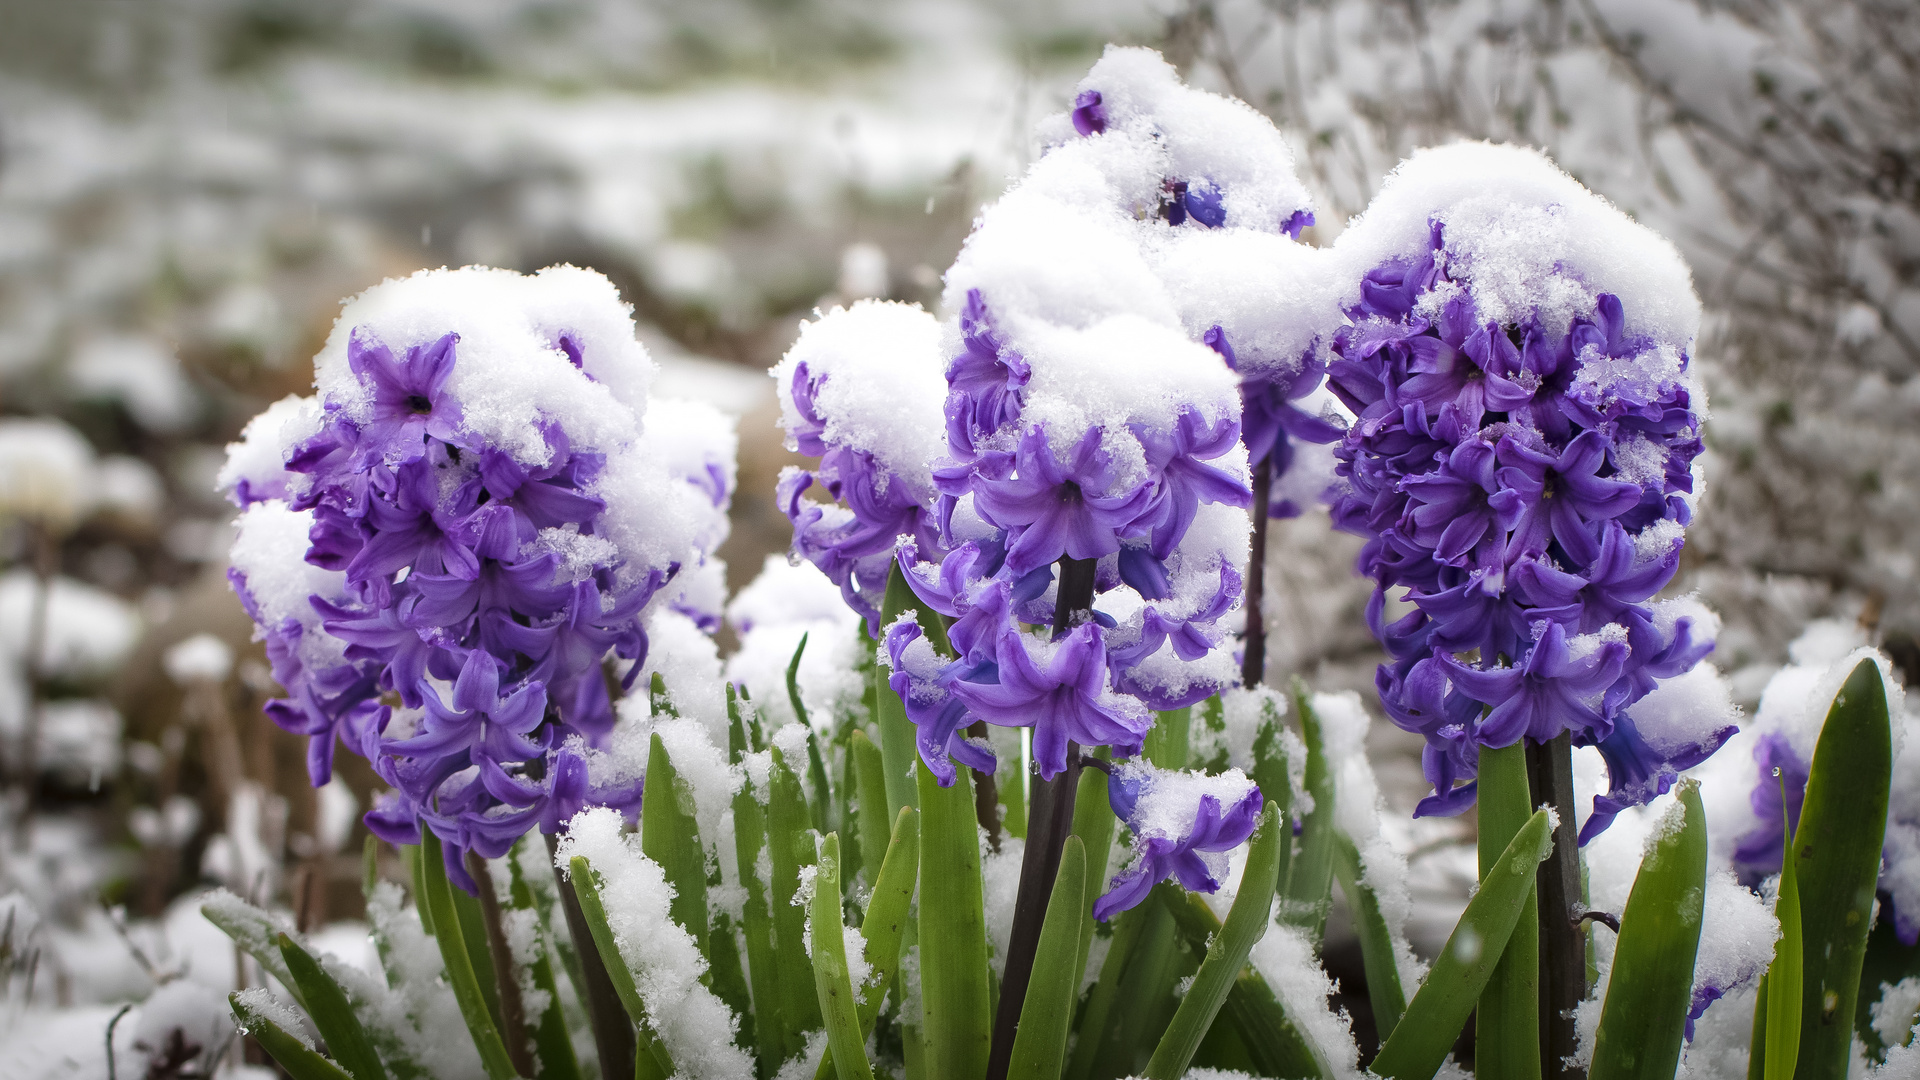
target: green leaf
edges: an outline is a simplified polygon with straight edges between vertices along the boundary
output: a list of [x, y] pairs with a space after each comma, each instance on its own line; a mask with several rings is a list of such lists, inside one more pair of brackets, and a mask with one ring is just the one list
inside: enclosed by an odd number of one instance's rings
[[282, 926], [268, 913], [231, 893], [220, 892], [203, 904], [201, 910], [206, 919], [224, 932], [244, 951], [260, 963], [263, 969], [287, 988], [301, 1008], [307, 1007], [297, 984], [293, 978], [278, 947], [278, 937], [284, 932]]
[[1775, 958], [1765, 976], [1770, 991], [1776, 991], [1761, 1039], [1763, 1046], [1765, 1080], [1792, 1080], [1798, 1058], [1801, 1024], [1803, 951], [1802, 924], [1795, 860], [1791, 856], [1793, 847], [1791, 834], [1783, 836], [1783, 869], [1778, 885], [1775, 913], [1783, 935], [1777, 945]]
[[1302, 821], [1297, 854], [1290, 867], [1280, 919], [1306, 930], [1317, 950], [1324, 932], [1331, 896], [1333, 843], [1334, 783], [1325, 752], [1321, 722], [1304, 681], [1295, 677], [1289, 690], [1301, 718], [1302, 734], [1307, 750], [1304, 783], [1315, 805]]
[[285, 1031], [261, 1011], [249, 1007], [238, 993], [228, 996], [239, 1031], [254, 1038], [294, 1080], [356, 1080], [334, 1063], [318, 1053], [299, 1038]]
[[[933, 1080], [974, 1080], [983, 1074], [990, 1046], [992, 1010], [980, 858], [971, 769], [960, 768], [952, 786], [942, 788], [923, 764], [915, 760], [922, 841], [920, 864], [919, 941], [923, 1033], [927, 1075]], [[882, 701], [899, 701], [890, 690], [882, 693]]]
[[1228, 996], [1223, 1012], [1240, 1036], [1260, 1076], [1311, 1077], [1321, 1080], [1335, 1080], [1337, 1074], [1325, 1050], [1302, 1028], [1292, 1022], [1270, 987], [1258, 973], [1250, 968], [1240, 974]]
[[[1253, 1070], [1264, 1076], [1333, 1078], [1337, 1075], [1325, 1050], [1287, 1016], [1286, 1011], [1262, 976], [1248, 965], [1233, 980], [1220, 1016], [1237, 1036], [1241, 1047], [1253, 1060]], [[1203, 897], [1163, 883], [1155, 891], [1191, 948], [1206, 952], [1223, 931], [1223, 925]], [[1290, 830], [1282, 824], [1279, 839], [1283, 846]]]
[[1267, 931], [1277, 887], [1278, 850], [1284, 838], [1276, 807], [1266, 806], [1251, 841], [1242, 881], [1221, 931], [1213, 936], [1202, 963], [1147, 1066], [1145, 1074], [1151, 1080], [1176, 1080], [1184, 1073], [1226, 999], [1254, 946]]
[[879, 749], [863, 730], [856, 729], [850, 734], [849, 755], [858, 792], [857, 813], [865, 875], [871, 885], [888, 856], [887, 812], [888, 806], [884, 782], [882, 756]]
[[1206, 945], [1183, 937], [1172, 912], [1185, 906], [1189, 894], [1171, 883], [1156, 884], [1148, 899], [1135, 909], [1145, 914], [1147, 925], [1121, 977], [1118, 1001], [1099, 1040], [1095, 1075], [1134, 1075], [1144, 1068], [1158, 1034], [1165, 1029], [1178, 1007], [1177, 988], [1181, 979], [1195, 972]]
[[[1480, 995], [1476, 1011], [1475, 1069], [1478, 1080], [1536, 1080], [1541, 1076], [1539, 916], [1537, 886], [1527, 896], [1518, 919], [1488, 983]], [[1523, 739], [1503, 748], [1482, 747], [1479, 752], [1478, 797], [1479, 873], [1483, 878], [1497, 865], [1508, 845], [1529, 820], [1533, 810]], [[1368, 968], [1370, 991], [1373, 970]]]
[[1091, 921], [1085, 844], [1071, 835], [1066, 839], [1036, 948], [1033, 970], [1019, 1017], [1008, 1070], [1008, 1080], [1056, 1080], [1063, 1065], [1080, 982], [1076, 966], [1082, 922]]
[[[860, 928], [870, 974], [862, 989], [858, 1012], [860, 1037], [863, 1041], [872, 1030], [899, 969], [903, 941], [911, 916], [911, 901], [917, 882], [919, 855], [919, 814], [911, 807], [903, 807], [897, 822]], [[832, 1052], [829, 1047], [816, 1071], [816, 1080], [826, 1080], [833, 1075]]]
[[810, 903], [812, 955], [818, 1004], [825, 1021], [829, 1048], [834, 1057], [836, 1073], [841, 1080], [872, 1080], [873, 1070], [866, 1056], [848, 964], [841, 912], [838, 834], [830, 833], [820, 840]]
[[707, 878], [705, 850], [700, 840], [691, 785], [679, 775], [666, 750], [661, 736], [656, 732], [651, 735], [640, 822], [640, 842], [642, 854], [659, 864], [675, 893], [668, 910], [669, 917], [692, 936], [697, 945], [706, 956], [708, 933]]
[[[1095, 983], [1089, 994], [1078, 1025], [1078, 1039], [1064, 1075], [1071, 1080], [1084, 1080], [1091, 1076], [1113, 1013], [1118, 1002], [1123, 974], [1146, 931], [1147, 921], [1143, 906], [1118, 913], [1113, 920], [1112, 940]], [[1087, 769], [1082, 772], [1083, 784], [1087, 776], [1100, 770]]]
[[[1893, 912], [1883, 905], [1880, 917], [1870, 935], [1860, 983], [1861, 991], [1856, 1004], [1855, 1028], [1869, 1062], [1877, 1064], [1884, 1060], [1890, 1048], [1873, 1025], [1875, 1011], [1889, 988], [1910, 977], [1920, 977], [1920, 943], [1905, 946], [1898, 939]], [[1920, 1014], [1910, 1014], [1902, 1026], [1902, 1036], [1897, 1045], [1907, 1045], [1911, 1040], [1909, 1035]]]
[[1881, 674], [1873, 660], [1864, 660], [1850, 673], [1828, 713], [1815, 750], [1794, 845], [1803, 939], [1801, 1030], [1796, 1076], [1800, 1080], [1844, 1080], [1849, 1066], [1859, 982], [1869, 934], [1889, 802], [1892, 762], [1888, 706]]
[[804, 1033], [821, 1025], [813, 968], [804, 946], [806, 912], [793, 902], [799, 888], [801, 866], [813, 863], [816, 849], [811, 835], [809, 809], [799, 780], [778, 746], [773, 748], [769, 783], [771, 789], [767, 814], [770, 873], [769, 905], [773, 924], [777, 966], [775, 972], [781, 994], [782, 1014], [791, 1038], [784, 1057], [790, 1057], [804, 1049]]
[[[538, 895], [522, 870], [521, 851], [515, 850], [506, 860], [509, 871], [509, 907], [514, 911], [535, 911], [539, 940], [539, 953], [530, 970], [535, 987], [546, 994], [547, 1006], [533, 1022], [533, 1040], [539, 1080], [579, 1080], [579, 1069], [557, 987], [557, 978], [553, 971], [552, 956], [557, 943], [540, 907]], [[515, 846], [540, 843], [537, 835], [527, 834]]]
[[1655, 837], [1637, 873], [1621, 922], [1610, 979], [1594, 1044], [1589, 1080], [1668, 1080], [1675, 1074], [1681, 1052], [1701, 928], [1707, 859], [1706, 824], [1696, 781], [1685, 777], [1677, 789], [1677, 802], [1656, 827]]
[[1511, 841], [1494, 867], [1487, 873], [1399, 1023], [1370, 1068], [1379, 1075], [1397, 1080], [1428, 1080], [1440, 1069], [1494, 970], [1534, 886], [1537, 867], [1551, 851], [1550, 815], [1543, 810], [1534, 813]]
[[[1263, 697], [1262, 716], [1257, 726], [1252, 751], [1254, 765], [1251, 776], [1261, 790], [1266, 804], [1275, 806], [1282, 821], [1290, 826], [1293, 795], [1283, 721], [1272, 697]], [[1280, 846], [1277, 876], [1283, 891], [1289, 882], [1293, 841], [1288, 835]], [[1203, 711], [1209, 716], [1221, 712], [1224, 707], [1218, 695], [1203, 704]]]
[[[1117, 822], [1110, 808], [1107, 772], [1098, 768], [1083, 768], [1075, 795], [1071, 836], [1080, 838], [1085, 848], [1088, 872], [1087, 898], [1089, 909], [1093, 899], [1103, 891], [1107, 883], [1102, 880], [1108, 863]], [[1079, 987], [1084, 979], [1095, 922], [1090, 916], [1081, 922], [1078, 949], [1073, 969], [1075, 987]], [[1110, 757], [1109, 747], [1092, 747], [1091, 756], [1104, 761]]]
[[1400, 978], [1394, 935], [1382, 911], [1377, 894], [1364, 881], [1364, 870], [1355, 843], [1343, 833], [1336, 832], [1334, 855], [1335, 876], [1351, 909], [1354, 931], [1360, 945], [1370, 1001], [1376, 1020], [1376, 1028], [1383, 1039], [1390, 1035], [1406, 1008], [1406, 997]]
[[[767, 842], [765, 813], [748, 778], [731, 802], [734, 818], [736, 870], [747, 894], [743, 907], [743, 927], [747, 951], [747, 973], [754, 1003], [754, 1035], [757, 1059], [762, 1075], [773, 1076], [786, 1056], [791, 1036], [785, 1020], [780, 995], [774, 929], [768, 904], [767, 886], [758, 872], [758, 862]], [[748, 734], [729, 683], [730, 750], [733, 765], [740, 765], [749, 749]]]
[[477, 979], [444, 866], [440, 840], [429, 829], [421, 828], [422, 842], [416, 864], [421, 887], [417, 901], [430, 920], [444, 963], [446, 977], [490, 1080], [509, 1080], [516, 1075]]
[[306, 1010], [337, 1063], [356, 1080], [386, 1080], [388, 1074], [343, 990], [310, 954], [284, 932], [277, 936], [277, 945], [306, 1005]]
[[642, 1051], [636, 1055], [636, 1080], [647, 1077], [667, 1078], [675, 1071], [671, 1058], [653, 1030], [645, 1005], [632, 972], [621, 953], [607, 918], [598, 875], [584, 856], [574, 856], [569, 863], [569, 876], [597, 952], [628, 1015], [637, 1028]]
[[789, 700], [797, 721], [805, 727], [808, 733], [808, 764], [809, 802], [813, 828], [823, 835], [834, 827], [831, 820], [832, 796], [823, 759], [813, 734], [813, 727], [798, 686], [798, 671], [810, 634], [804, 632], [785, 671], [785, 685]]
[[498, 985], [487, 937], [483, 910], [477, 897], [450, 885], [448, 892], [454, 908], [455, 924], [460, 928], [460, 939], [467, 950], [469, 962], [489, 1014], [498, 1022], [501, 1015]]
[[1155, 765], [1164, 769], [1180, 770], [1188, 767], [1190, 751], [1189, 739], [1192, 715], [1191, 707], [1157, 713], [1155, 722], [1143, 741], [1142, 756]]

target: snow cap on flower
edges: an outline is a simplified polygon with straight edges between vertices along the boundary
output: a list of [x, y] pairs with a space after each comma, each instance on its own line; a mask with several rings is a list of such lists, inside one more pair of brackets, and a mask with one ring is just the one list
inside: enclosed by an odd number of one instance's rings
[[[1335, 525], [1366, 538], [1359, 567], [1378, 583], [1368, 620], [1392, 658], [1375, 680], [1393, 721], [1427, 737], [1426, 772], [1436, 791], [1419, 812], [1452, 814], [1471, 802], [1478, 748], [1571, 733], [1576, 744], [1602, 746], [1613, 784], [1588, 823], [1588, 840], [1620, 810], [1664, 792], [1676, 774], [1711, 755], [1732, 730], [1730, 722], [1703, 722], [1701, 709], [1665, 707], [1681, 690], [1641, 704], [1708, 654], [1718, 622], [1696, 603], [1651, 603], [1677, 570], [1682, 536], [1699, 496], [1704, 396], [1689, 358], [1700, 310], [1686, 268], [1671, 244], [1621, 214], [1531, 150], [1459, 143], [1413, 156], [1333, 246], [1347, 324], [1332, 334], [1327, 385], [1355, 417], [1336, 451], [1340, 484], [1332, 493]], [[1404, 587], [1415, 611], [1390, 625], [1383, 623], [1385, 590]]]
[[1215, 776], [1196, 771], [1162, 770], [1140, 759], [1116, 764], [1109, 781], [1109, 799], [1113, 812], [1124, 821], [1133, 838], [1134, 861], [1113, 879], [1109, 891], [1096, 900], [1092, 912], [1101, 922], [1142, 902], [1154, 884], [1170, 876], [1191, 892], [1216, 892], [1228, 872], [1228, 852], [1246, 841], [1257, 824], [1263, 798], [1256, 784], [1237, 768]]
[[940, 547], [931, 464], [942, 450], [943, 404], [947, 393], [939, 323], [917, 305], [865, 300], [802, 324], [800, 336], [773, 371], [789, 448], [821, 459], [815, 470], [787, 469], [780, 479], [779, 502], [794, 528], [793, 553], [822, 569], [877, 633], [880, 603], [896, 537], [907, 534], [931, 550]]
[[717, 628], [720, 566], [710, 554], [725, 537], [735, 446], [730, 423], [694, 405], [661, 403], [647, 424], [653, 364], [634, 337], [630, 314], [604, 277], [563, 266], [529, 276], [481, 268], [429, 271], [379, 285], [349, 302], [316, 362], [316, 396], [280, 402], [254, 421], [231, 451], [221, 482], [242, 509], [230, 574], [289, 696], [267, 707], [280, 726], [309, 736], [309, 769], [315, 784], [326, 782], [338, 742], [361, 754], [401, 796], [370, 813], [368, 822], [401, 836], [425, 824], [447, 843], [449, 873], [467, 886], [461, 852], [499, 853], [529, 827], [553, 828], [581, 800], [631, 808], [639, 779], [619, 790], [584, 778], [582, 763], [606, 746], [615, 718], [603, 664], [611, 653], [632, 680], [647, 654], [649, 618], [668, 609]]
[[1210, 227], [1225, 226], [1296, 235], [1313, 220], [1311, 197], [1295, 175], [1292, 153], [1270, 121], [1244, 102], [1184, 86], [1174, 68], [1152, 49], [1111, 46], [1078, 85], [1075, 108], [1041, 122], [1039, 136], [1051, 149], [1074, 140], [1125, 142], [1156, 155], [1157, 201], [1163, 201], [1166, 219], [1190, 219]]

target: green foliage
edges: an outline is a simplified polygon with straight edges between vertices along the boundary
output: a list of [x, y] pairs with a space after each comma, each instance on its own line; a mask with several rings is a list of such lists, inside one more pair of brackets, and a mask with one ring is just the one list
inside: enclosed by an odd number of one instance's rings
[[954, 785], [942, 788], [923, 764], [915, 761], [921, 824], [919, 943], [923, 1032], [929, 1080], [973, 1080], [982, 1074], [989, 1050], [992, 1014], [980, 851], [970, 770], [960, 769]]
[[298, 984], [309, 1016], [335, 1059], [354, 1080], [386, 1080], [387, 1074], [365, 1031], [350, 1005], [346, 994], [338, 984], [304, 948], [283, 933], [278, 935], [277, 944], [294, 982]]
[[229, 998], [238, 1029], [255, 1039], [294, 1080], [358, 1080], [318, 1053], [300, 1039], [287, 1032], [264, 1013], [250, 1006], [239, 993]]
[[[1312, 805], [1294, 833], [1286, 729], [1276, 708], [1259, 719], [1252, 748], [1254, 778], [1267, 798], [1225, 921], [1202, 898], [1163, 881], [1140, 906], [1117, 915], [1093, 985], [1081, 993], [1096, 928], [1090, 913], [1117, 837], [1102, 769], [1084, 768], [1010, 1056], [1009, 1080], [1173, 1080], [1200, 1064], [1277, 1077], [1335, 1078], [1341, 1053], [1313, 1033], [1325, 1029], [1289, 1008], [1320, 1009], [1249, 962], [1264, 934], [1288, 934], [1287, 950], [1318, 944], [1336, 878], [1349, 906], [1383, 1046], [1369, 1068], [1378, 1077], [1426, 1079], [1441, 1066], [1470, 1014], [1477, 1013], [1479, 1076], [1539, 1076], [1535, 870], [1554, 844], [1548, 813], [1532, 811], [1522, 748], [1482, 751], [1479, 769], [1480, 885], [1420, 987], [1400, 985], [1396, 934], [1361, 865], [1364, 843], [1336, 824], [1335, 766], [1304, 684], [1292, 687]], [[994, 996], [984, 902], [981, 829], [970, 770], [942, 789], [907, 742], [911, 795], [887, 781], [911, 724], [877, 668], [866, 711], [832, 717], [802, 763], [766, 740], [745, 701], [728, 692], [728, 752], [740, 784], [731, 801], [738, 913], [708, 906], [720, 876], [710, 868], [687, 778], [657, 733], [651, 736], [637, 844], [675, 893], [662, 917], [687, 931], [708, 962], [703, 980], [734, 1014], [758, 1080], [767, 1080], [822, 1042], [815, 1080], [869, 1080], [903, 1066], [908, 1080], [982, 1080], [989, 1056]], [[444, 994], [458, 1007], [490, 1080], [517, 1075], [503, 1040], [502, 980], [537, 991], [525, 1027], [533, 1080], [580, 1080], [578, 1023], [563, 1010], [552, 957], [559, 956], [581, 989], [587, 967], [605, 971], [604, 1008], [636, 1043], [635, 1080], [665, 1080], [677, 1071], [609, 924], [600, 876], [586, 858], [572, 858], [565, 880], [579, 934], [552, 935], [561, 903], [534, 836], [504, 860], [510, 877], [497, 911], [450, 886], [438, 840], [402, 850], [422, 931], [434, 940], [445, 968], [437, 986], [420, 987], [395, 955], [399, 887], [381, 882], [378, 848], [368, 847], [362, 871], [387, 984], [395, 990]], [[1836, 700], [1819, 743], [1799, 830], [1791, 837], [1777, 905], [1784, 932], [1755, 1009], [1752, 1080], [1833, 1076], [1814, 1027], [1866, 1008], [1858, 989], [1863, 963], [1877, 982], [1906, 974], [1907, 954], [1887, 945], [1869, 956], [1868, 918], [1890, 778], [1889, 721], [1877, 671], [1863, 664]], [[1671, 1080], [1679, 1058], [1704, 899], [1706, 834], [1697, 785], [1685, 779], [1638, 873], [1621, 925], [1590, 1080]], [[318, 960], [275, 918], [230, 897], [209, 901], [206, 914], [283, 985], [325, 1043], [317, 1050], [236, 995], [235, 1016], [294, 1080], [414, 1080], [434, 1072], [409, 1058], [366, 986]], [[1164, 768], [1190, 763], [1192, 738], [1219, 745], [1221, 703], [1163, 714], [1146, 754]], [[538, 928], [534, 953], [488, 950], [500, 919]], [[916, 612], [939, 648], [944, 630], [895, 575], [888, 606]], [[845, 926], [857, 926], [867, 975], [853, 981]], [[800, 715], [797, 650], [786, 687]], [[672, 699], [656, 679], [655, 712], [672, 713]]]
[[1213, 936], [1202, 963], [1151, 1058], [1145, 1074], [1151, 1080], [1176, 1080], [1185, 1070], [1224, 1002], [1255, 944], [1267, 932], [1277, 885], [1278, 851], [1285, 839], [1276, 808], [1267, 806], [1252, 838], [1246, 868], [1223, 928]]
[[[1539, 921], [1536, 889], [1526, 895], [1518, 919], [1476, 1009], [1475, 1067], [1479, 1080], [1536, 1080], [1541, 1074]], [[1497, 865], [1509, 843], [1528, 822], [1533, 810], [1523, 741], [1504, 748], [1482, 748], [1479, 753], [1478, 824], [1478, 871], [1483, 879]]]
[[1872, 660], [1864, 660], [1848, 675], [1828, 713], [1815, 750], [1792, 851], [1798, 883], [1803, 945], [1801, 1024], [1796, 1075], [1801, 1080], [1842, 1080], [1847, 1075], [1852, 1048], [1855, 1005], [1868, 940], [1890, 796], [1892, 754], [1889, 710], [1881, 674]]
[[1079, 981], [1077, 961], [1082, 924], [1091, 920], [1085, 844], [1077, 837], [1069, 836], [1063, 847], [1061, 861], [1047, 907], [1035, 955], [1034, 970], [1021, 1011], [1009, 1068], [1009, 1080], [1050, 1080], [1059, 1076], [1065, 1057]]
[[423, 829], [418, 857], [414, 860], [420, 887], [415, 899], [422, 909], [422, 922], [428, 924], [439, 945], [448, 980], [464, 1021], [472, 1035], [489, 1080], [512, 1080], [516, 1075], [478, 979], [442, 859], [441, 843], [430, 830]]
[[1536, 869], [1552, 849], [1550, 814], [1536, 810], [1481, 879], [1479, 887], [1399, 1023], [1373, 1063], [1372, 1071], [1395, 1080], [1427, 1080], [1439, 1069], [1492, 975], [1533, 889]]
[[839, 1080], [872, 1080], [873, 1072], [864, 1049], [864, 1041], [848, 965], [840, 908], [840, 863], [838, 834], [829, 833], [820, 841], [809, 909], [816, 993]]
[[1660, 822], [1648, 854], [1644, 857], [1621, 919], [1612, 972], [1593, 1051], [1589, 1080], [1648, 1080], [1671, 1077], [1679, 1063], [1702, 921], [1707, 855], [1706, 825], [1696, 781], [1682, 779], [1676, 804]]
[[1775, 913], [1781, 932], [1773, 961], [1765, 975], [1756, 1004], [1756, 1019], [1750, 1052], [1751, 1068], [1764, 1080], [1792, 1080], [1798, 1059], [1803, 961], [1803, 937], [1797, 877], [1791, 834], [1784, 829], [1782, 873], [1778, 883]]
[[1301, 734], [1307, 749], [1304, 778], [1305, 789], [1313, 804], [1302, 821], [1297, 850], [1291, 862], [1283, 894], [1285, 900], [1280, 917], [1284, 921], [1304, 929], [1317, 947], [1323, 934], [1330, 904], [1333, 858], [1334, 783], [1327, 760], [1321, 722], [1304, 682], [1296, 678], [1289, 690], [1301, 722]]

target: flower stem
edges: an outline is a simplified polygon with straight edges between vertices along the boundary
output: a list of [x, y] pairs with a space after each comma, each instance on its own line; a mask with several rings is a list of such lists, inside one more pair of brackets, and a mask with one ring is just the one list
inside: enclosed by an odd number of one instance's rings
[[1266, 544], [1268, 530], [1272, 463], [1270, 454], [1255, 465], [1252, 472], [1252, 537], [1242, 600], [1245, 613], [1242, 680], [1245, 687], [1257, 686], [1263, 681], [1266, 659], [1266, 633], [1263, 608]]
[[[1066, 839], [1071, 832], [1079, 772], [1079, 748], [1070, 742], [1067, 749], [1067, 767], [1050, 780], [1033, 779], [1028, 828], [1006, 961], [996, 1013], [986, 1080], [1005, 1080], [1011, 1062], [1014, 1040], [1045, 916]], [[1090, 612], [1095, 588], [1095, 560], [1062, 558], [1059, 563], [1059, 585], [1055, 607], [1054, 630], [1056, 638], [1079, 623]]]
[[[578, 988], [587, 1008], [603, 1077], [620, 1078], [634, 1076], [636, 1044], [634, 1028], [598, 950], [572, 884], [557, 865], [554, 872], [567, 925], [582, 972], [584, 985]], [[548, 833], [545, 837], [551, 862], [557, 846], [557, 836]]]
[[1584, 926], [1575, 921], [1580, 892], [1579, 850], [1575, 831], [1570, 734], [1564, 732], [1545, 744], [1527, 743], [1527, 765], [1533, 805], [1549, 805], [1558, 816], [1551, 853], [1538, 869], [1537, 896], [1540, 925], [1540, 1046], [1543, 1080], [1577, 1080], [1585, 1070], [1565, 1063], [1576, 1050], [1576, 1029], [1573, 1013], [1586, 995]]
[[507, 941], [498, 897], [487, 861], [474, 851], [466, 854], [466, 868], [479, 887], [479, 899], [487, 941], [498, 989], [502, 1035], [509, 1058], [522, 1076], [534, 1076], [534, 1060], [529, 1052], [525, 1013], [520, 984], [510, 947]]

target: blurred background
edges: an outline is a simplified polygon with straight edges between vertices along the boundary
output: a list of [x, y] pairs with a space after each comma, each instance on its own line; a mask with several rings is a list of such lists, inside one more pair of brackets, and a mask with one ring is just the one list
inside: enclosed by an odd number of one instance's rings
[[[482, 263], [524, 270], [567, 261], [607, 273], [631, 303], [669, 394], [707, 399], [740, 419], [741, 479], [726, 557], [736, 589], [788, 541], [771, 489], [784, 462], [768, 367], [814, 308], [871, 295], [938, 305], [940, 278], [975, 216], [1031, 159], [1031, 123], [1058, 108], [1108, 41], [1159, 47], [1194, 83], [1247, 100], [1282, 129], [1321, 208], [1308, 242], [1328, 243], [1410, 149], [1461, 137], [1528, 142], [1682, 248], [1709, 312], [1695, 355], [1711, 392], [1707, 494], [1675, 591], [1698, 590], [1727, 620], [1715, 658], [1749, 708], [1810, 619], [1842, 621], [1920, 676], [1920, 174], [1920, 11], [1904, 0], [1223, 0], [700, 0], [0, 0], [0, 763], [33, 827], [0, 853], [0, 967], [12, 1010], [27, 997], [80, 1006], [141, 996], [193, 949], [176, 897], [212, 882], [289, 907], [305, 927], [358, 916], [363, 767], [317, 793], [306, 786], [300, 743], [259, 716], [276, 689], [223, 573], [231, 510], [212, 488], [224, 447], [263, 406], [310, 386], [311, 360], [346, 295], [422, 267]], [[1271, 675], [1299, 672], [1323, 687], [1370, 687], [1374, 654], [1349, 568], [1356, 545], [1312, 514], [1276, 525], [1270, 545]], [[1418, 798], [1417, 745], [1376, 723], [1378, 768], [1399, 811]], [[1469, 836], [1467, 823], [1435, 824], [1439, 840]]]

